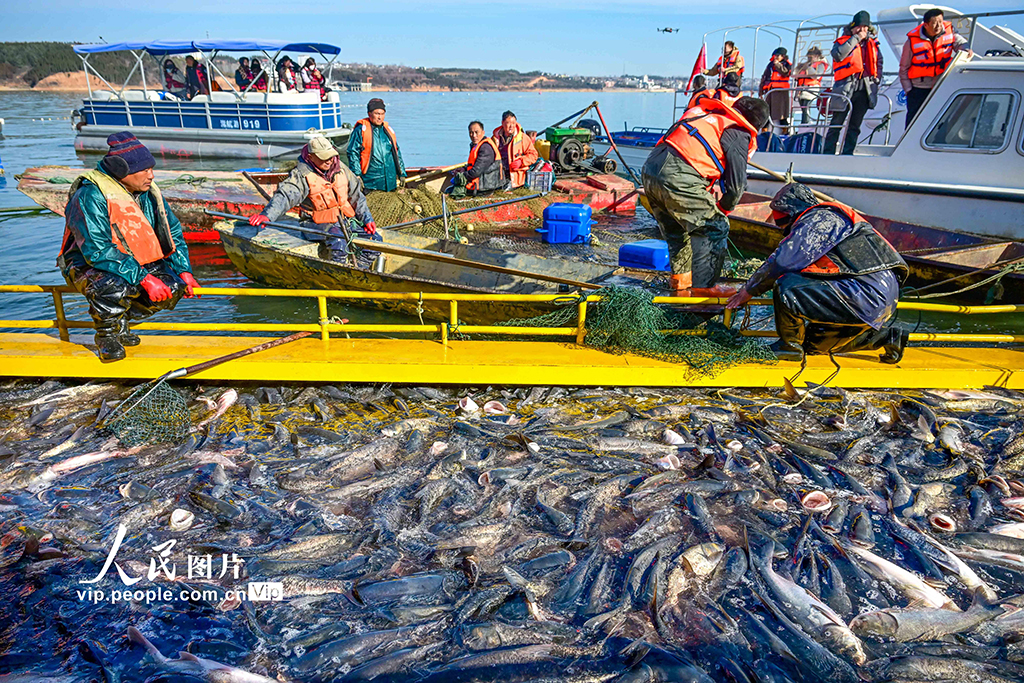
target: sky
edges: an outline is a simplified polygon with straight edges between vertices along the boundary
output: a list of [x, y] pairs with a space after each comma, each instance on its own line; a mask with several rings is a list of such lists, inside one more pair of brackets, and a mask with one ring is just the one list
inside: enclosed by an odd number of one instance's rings
[[[689, 75], [704, 34], [729, 26], [781, 22], [780, 27], [759, 32], [757, 61], [767, 63], [771, 50], [781, 44], [793, 50], [793, 28], [800, 20], [822, 14], [821, 0], [791, 0], [785, 3], [762, 0], [728, 0], [711, 3], [683, 3], [676, 0], [521, 0], [516, 3], [457, 0], [409, 0], [324, 2], [309, 0], [255, 0], [131, 2], [120, 0], [36, 0], [32, 3], [4, 0], [0, 41], [35, 41], [116, 42], [128, 40], [219, 38], [262, 38], [327, 42], [343, 47], [338, 61], [433, 67], [470, 67], [529, 70], [589, 76], [629, 74]], [[817, 20], [830, 24], [848, 21], [853, 12], [865, 8], [874, 16], [890, 3], [829, 4], [845, 13]], [[1021, 0], [989, 0], [956, 7], [962, 12], [975, 12], [1020, 9]], [[754, 30], [730, 31], [729, 36], [749, 58], [753, 50]], [[990, 19], [1024, 32], [1024, 20]], [[708, 37], [710, 52], [721, 49], [721, 31]], [[678, 33], [659, 33], [656, 28], [680, 29]]]

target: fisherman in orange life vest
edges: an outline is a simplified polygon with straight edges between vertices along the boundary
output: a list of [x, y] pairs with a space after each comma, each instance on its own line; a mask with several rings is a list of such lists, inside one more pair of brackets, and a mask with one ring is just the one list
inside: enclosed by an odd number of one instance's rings
[[66, 226], [57, 264], [68, 283], [85, 296], [95, 327], [95, 341], [100, 360], [104, 362], [122, 360], [126, 355], [124, 346], [137, 346], [141, 339], [129, 331], [129, 320], [143, 319], [160, 310], [173, 309], [183, 295], [191, 299], [198, 284], [192, 275], [188, 251], [178, 219], [174, 216], [153, 179], [154, 156], [134, 135], [126, 131], [110, 135], [107, 139], [109, 150], [94, 170], [83, 173], [72, 184], [66, 209]]
[[[847, 114], [850, 120], [841, 153], [845, 155], [852, 155], [857, 144], [865, 113], [876, 106], [883, 68], [883, 60], [878, 42], [874, 37], [876, 29], [871, 26], [870, 15], [867, 11], [859, 11], [854, 15], [853, 20], [834, 43], [832, 49], [834, 85], [831, 92], [844, 96], [850, 100], [852, 106], [848, 107], [842, 102], [844, 108], [833, 112], [824, 146], [824, 154], [835, 154]], [[839, 106], [837, 101], [831, 107]]]
[[472, 121], [468, 127], [470, 142], [470, 154], [465, 168], [453, 174], [449, 186], [443, 190], [456, 198], [469, 194], [473, 196], [489, 193], [502, 188], [507, 184], [500, 153], [496, 142], [491, 138], [487, 137], [482, 122]]
[[706, 97], [711, 98], [715, 92], [708, 88], [704, 75], [697, 75], [693, 77], [692, 90], [692, 94], [686, 109], [692, 108], [698, 104], [699, 100]]
[[525, 185], [528, 170], [539, 158], [533, 139], [521, 128], [514, 113], [510, 111], [505, 111], [502, 116], [502, 125], [493, 130], [491, 138], [497, 143], [504, 171], [509, 181], [509, 190]]
[[404, 164], [394, 131], [385, 120], [386, 106], [381, 98], [372, 98], [367, 105], [368, 116], [356, 123], [349, 138], [347, 154], [348, 166], [362, 180], [365, 191], [394, 191], [403, 185], [406, 174]]
[[938, 79], [951, 63], [955, 52], [966, 51], [969, 57], [973, 57], [973, 52], [967, 47], [967, 39], [955, 31], [951, 23], [944, 20], [943, 10], [934, 7], [925, 13], [921, 24], [908, 33], [902, 51], [899, 70], [899, 77], [907, 100], [906, 127], [910, 126], [920, 108]]
[[[317, 230], [338, 236], [332, 238], [305, 232], [304, 237], [311, 241], [323, 242], [331, 252], [331, 259], [337, 262], [344, 262], [350, 252], [339, 222], [344, 220], [353, 237], [382, 241], [362, 190], [362, 183], [356, 175], [340, 162], [339, 153], [326, 137], [317, 134], [301, 150], [297, 165], [280, 184], [268, 203], [261, 212], [248, 218], [250, 225], [260, 227], [279, 218], [292, 208], [298, 207], [303, 220], [311, 221]], [[377, 253], [363, 250], [360, 254], [361, 265], [368, 267]]]
[[723, 55], [719, 57], [716, 63], [713, 67], [702, 72], [705, 75], [716, 76], [723, 78], [730, 73], [736, 73], [741, 83], [745, 67], [744, 59], [740, 54], [733, 41], [725, 41], [723, 49]]
[[[731, 106], [712, 98], [702, 99], [697, 107], [688, 110], [657, 144], [642, 168], [642, 180], [647, 201], [668, 245], [672, 268], [671, 287], [678, 295], [689, 295], [689, 288], [710, 288], [717, 282], [724, 262], [729, 226], [727, 214], [734, 209], [746, 187], [747, 162], [756, 150], [756, 136], [768, 119], [768, 105], [758, 98], [742, 97]], [[721, 198], [717, 200], [711, 191], [717, 186], [721, 189]]]
[[819, 201], [807, 186], [790, 182], [779, 191], [770, 204], [775, 223], [785, 231], [779, 246], [727, 304], [729, 309], [736, 309], [773, 288], [776, 330], [780, 339], [772, 348], [779, 354], [825, 354], [882, 349], [881, 361], [894, 364], [901, 360], [908, 337], [908, 332], [894, 325], [900, 286], [909, 272], [904, 260], [864, 218], [845, 205]]

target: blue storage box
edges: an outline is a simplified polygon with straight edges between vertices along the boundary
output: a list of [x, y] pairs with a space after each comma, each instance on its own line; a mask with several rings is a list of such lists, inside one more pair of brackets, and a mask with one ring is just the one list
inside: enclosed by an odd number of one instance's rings
[[619, 265], [623, 267], [665, 271], [670, 271], [670, 261], [667, 243], [662, 240], [650, 239], [621, 245], [618, 254]]
[[553, 203], [544, 209], [543, 216], [543, 227], [536, 231], [541, 234], [544, 241], [549, 244], [564, 243], [585, 243], [589, 242], [592, 223], [592, 210], [589, 205], [569, 203]]

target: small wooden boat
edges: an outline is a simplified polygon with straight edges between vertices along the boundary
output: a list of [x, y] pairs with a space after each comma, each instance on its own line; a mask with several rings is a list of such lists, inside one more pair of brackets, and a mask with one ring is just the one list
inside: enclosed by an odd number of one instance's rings
[[[251, 181], [239, 172], [217, 171], [194, 172], [157, 170], [154, 176], [172, 210], [182, 223], [185, 239], [189, 242], [218, 242], [221, 235], [212, 227], [216, 219], [206, 213], [207, 209], [244, 216], [257, 214], [267, 204], [263, 194], [272, 195], [279, 183], [287, 177], [287, 171], [257, 172], [249, 174]], [[595, 210], [604, 209], [614, 213], [632, 215], [636, 207], [635, 185], [614, 175], [593, 175], [586, 177], [567, 177], [556, 181], [552, 191], [537, 199], [505, 205], [454, 218], [463, 224], [472, 222], [476, 224], [495, 223], [539, 218], [544, 207], [555, 202], [586, 203]], [[60, 215], [64, 214], [70, 184], [84, 169], [64, 166], [45, 166], [27, 169], [19, 179], [18, 189], [38, 204]], [[447, 201], [450, 211], [496, 202], [531, 192], [516, 189], [513, 193], [496, 192], [485, 198], [471, 198]], [[378, 226], [382, 227], [419, 217], [412, 209], [416, 202], [409, 200], [409, 210], [404, 213], [386, 212], [391, 218], [377, 219]], [[370, 193], [371, 210], [389, 197], [383, 193]], [[437, 193], [439, 183], [427, 181], [421, 191]], [[409, 193], [401, 190], [394, 194], [397, 198]]]
[[[904, 258], [910, 269], [908, 285], [918, 291], [907, 291], [909, 295], [956, 291], [991, 277], [1007, 266], [1024, 263], [1024, 242], [999, 240], [988, 237], [907, 223], [862, 213]], [[730, 217], [730, 239], [741, 249], [763, 254], [771, 253], [782, 239], [782, 230], [771, 222], [770, 197], [747, 192]], [[1001, 279], [1005, 292], [1011, 293], [1008, 303], [1024, 302], [1024, 270], [1007, 274]], [[965, 300], [980, 300], [986, 297], [989, 287], [983, 286], [958, 296]]]
[[[321, 258], [321, 244], [304, 240], [288, 231], [269, 228], [258, 231], [245, 223], [219, 222], [213, 226], [220, 234], [223, 247], [236, 268], [250, 279], [263, 285], [284, 288], [404, 292], [441, 292], [499, 294], [555, 294], [567, 288], [550, 282], [432, 261], [427, 259], [386, 254], [382, 269], [355, 267]], [[521, 254], [414, 235], [402, 231], [380, 229], [385, 243], [416, 249], [424, 249], [475, 262], [515, 269], [544, 276], [552, 276], [590, 283], [638, 284], [624, 276], [622, 269], [594, 263]], [[459, 307], [458, 318], [468, 324], [487, 324], [511, 318], [534, 316], [553, 309], [550, 303], [473, 302]], [[436, 320], [450, 319], [448, 302], [386, 300], [375, 299], [350, 303]]]

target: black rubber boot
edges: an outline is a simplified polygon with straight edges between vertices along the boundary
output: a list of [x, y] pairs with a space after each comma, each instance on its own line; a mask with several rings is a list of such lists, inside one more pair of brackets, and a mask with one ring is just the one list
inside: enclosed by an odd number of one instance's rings
[[909, 331], [895, 327], [888, 328], [889, 336], [889, 340], [882, 346], [883, 352], [880, 358], [880, 362], [888, 364], [896, 364], [901, 361], [907, 344], [909, 339]]
[[138, 346], [141, 341], [139, 336], [131, 333], [127, 317], [122, 316], [118, 321], [117, 326], [117, 340], [124, 346]]
[[119, 341], [116, 324], [111, 321], [109, 324], [105, 322], [101, 325], [97, 325], [95, 339], [99, 357], [102, 362], [113, 362], [121, 360], [127, 356], [123, 344]]

